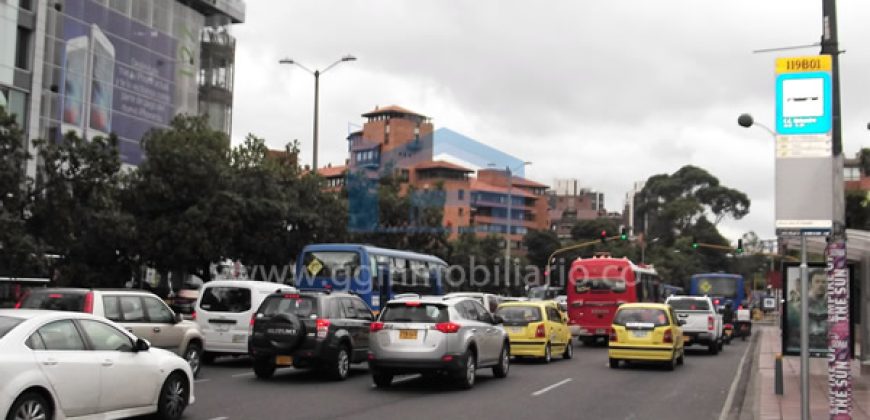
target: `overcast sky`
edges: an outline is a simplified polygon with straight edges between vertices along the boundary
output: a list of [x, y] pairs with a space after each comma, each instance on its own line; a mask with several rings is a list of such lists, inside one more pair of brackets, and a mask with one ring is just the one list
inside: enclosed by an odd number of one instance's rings
[[[348, 127], [364, 123], [359, 114], [394, 103], [431, 117], [436, 128], [447, 127], [531, 162], [526, 176], [551, 185], [554, 178], [577, 178], [585, 187], [605, 192], [607, 210], [622, 211], [624, 196], [634, 182], [690, 164], [707, 169], [725, 185], [746, 192], [752, 201], [750, 214], [740, 221], [724, 220], [719, 229], [732, 240], [752, 229], [763, 238], [772, 238], [774, 221], [773, 186], [774, 146], [770, 135], [760, 128], [744, 129], [736, 124], [737, 115], [745, 111], [772, 127], [774, 111], [774, 59], [779, 56], [818, 54], [818, 48], [753, 55], [752, 50], [816, 43], [821, 35], [821, 0], [640, 1], [386, 0], [247, 0], [246, 22], [233, 28], [237, 39], [233, 136], [234, 145], [250, 132], [265, 138], [270, 147], [280, 148], [292, 138], [301, 141], [303, 162], [311, 162], [314, 77], [297, 67], [278, 65], [279, 58], [290, 57], [312, 69], [325, 67], [347, 53], [360, 60], [339, 65], [320, 77], [320, 164], [344, 164]], [[850, 158], [862, 145], [870, 146], [868, 84], [870, 75], [870, 1], [840, 0], [839, 14], [842, 79], [844, 146]]]

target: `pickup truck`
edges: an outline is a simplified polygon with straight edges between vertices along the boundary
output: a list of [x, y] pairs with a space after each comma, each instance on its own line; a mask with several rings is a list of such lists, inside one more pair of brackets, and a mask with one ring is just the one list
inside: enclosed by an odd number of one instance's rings
[[682, 326], [685, 346], [696, 345], [703, 345], [707, 347], [710, 354], [716, 354], [723, 349], [723, 327], [722, 316], [718, 314], [712, 301], [709, 297], [699, 296], [682, 296], [676, 295], [668, 297], [665, 303], [671, 306], [677, 315], [678, 319], [686, 323]]

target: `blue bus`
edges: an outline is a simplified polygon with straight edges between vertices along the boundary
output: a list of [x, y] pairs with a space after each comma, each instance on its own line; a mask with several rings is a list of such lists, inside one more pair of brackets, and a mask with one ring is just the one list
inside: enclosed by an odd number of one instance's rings
[[745, 295], [744, 280], [743, 276], [737, 274], [715, 273], [705, 273], [701, 274], [691, 275], [689, 295], [706, 296], [712, 297], [717, 308], [723, 307], [729, 302], [733, 310], [737, 310], [739, 306], [745, 305]]
[[663, 284], [662, 289], [663, 297], [666, 298], [670, 296], [677, 295], [683, 295], [684, 289], [680, 287], [668, 284]]
[[[447, 270], [447, 263], [439, 258], [431, 255], [374, 247], [365, 244], [314, 244], [304, 247], [297, 260], [295, 271], [295, 286], [301, 290], [309, 289], [331, 289], [337, 291], [347, 291], [358, 295], [375, 311], [379, 311], [381, 305], [398, 294], [409, 293], [421, 295], [443, 295], [443, 283]], [[389, 267], [388, 274], [379, 272], [379, 267]]]

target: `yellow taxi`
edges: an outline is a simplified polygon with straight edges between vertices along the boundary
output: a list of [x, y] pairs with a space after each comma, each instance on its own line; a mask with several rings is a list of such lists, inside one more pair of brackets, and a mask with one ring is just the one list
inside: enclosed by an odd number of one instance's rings
[[681, 327], [682, 323], [669, 305], [654, 303], [626, 303], [619, 307], [612, 322], [612, 330], [610, 336], [608, 354], [610, 368], [618, 368], [620, 361], [661, 361], [666, 363], [669, 370], [673, 370], [675, 366], [684, 362], [684, 340]]
[[559, 309], [558, 304], [554, 301], [524, 301], [522, 302], [509, 302], [500, 304], [494, 314], [503, 321], [503, 325], [509, 337], [511, 355], [515, 357], [533, 357], [540, 358], [546, 363], [550, 362], [554, 354], [561, 354], [563, 359], [571, 359], [573, 355], [573, 349], [571, 332], [567, 324], [567, 318]]

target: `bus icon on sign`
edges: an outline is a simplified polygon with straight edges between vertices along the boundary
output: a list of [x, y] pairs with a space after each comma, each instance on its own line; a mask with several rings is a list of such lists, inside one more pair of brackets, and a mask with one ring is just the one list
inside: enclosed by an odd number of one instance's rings
[[811, 73], [789, 73], [777, 75], [777, 100], [776, 113], [777, 133], [781, 135], [820, 134], [825, 134], [831, 131], [831, 79], [829, 73], [819, 72]]

